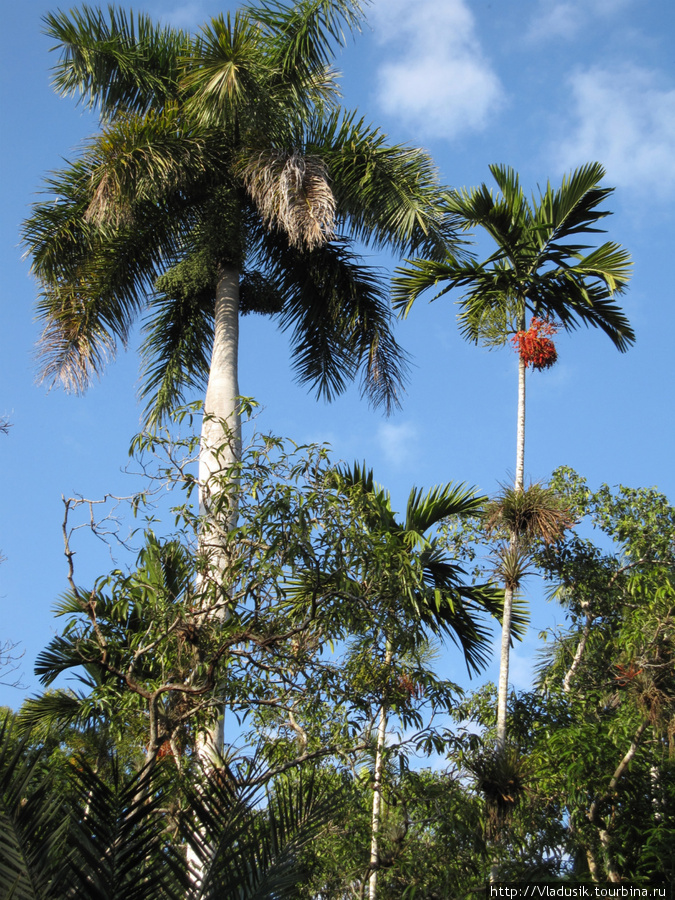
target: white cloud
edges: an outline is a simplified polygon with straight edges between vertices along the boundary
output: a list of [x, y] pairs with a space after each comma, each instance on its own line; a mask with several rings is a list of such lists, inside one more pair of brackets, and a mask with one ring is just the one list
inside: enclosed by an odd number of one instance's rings
[[426, 136], [453, 138], [463, 133], [483, 129], [504, 97], [501, 83], [485, 57], [475, 31], [474, 17], [464, 0], [418, 0], [414, 4], [404, 0], [377, 0], [369, 10], [369, 20], [374, 27], [376, 38], [392, 58], [378, 67], [377, 79], [379, 103], [385, 112], [400, 117], [409, 127]]
[[632, 0], [540, 0], [538, 10], [529, 29], [529, 37], [538, 40], [561, 38], [571, 39], [583, 29], [587, 27], [590, 20], [596, 18], [610, 18], [632, 2]]
[[399, 468], [414, 461], [417, 454], [418, 433], [416, 427], [410, 423], [404, 422], [400, 424], [384, 423], [379, 426], [377, 433], [377, 440], [385, 460], [389, 464]]
[[660, 82], [657, 73], [630, 64], [610, 69], [596, 67], [575, 72], [569, 80], [571, 92], [571, 107], [568, 119], [564, 123], [565, 135], [555, 143], [554, 158], [562, 171], [591, 160], [598, 160], [606, 167], [609, 183], [638, 191], [651, 191], [656, 199], [671, 197], [675, 192], [675, 89]]

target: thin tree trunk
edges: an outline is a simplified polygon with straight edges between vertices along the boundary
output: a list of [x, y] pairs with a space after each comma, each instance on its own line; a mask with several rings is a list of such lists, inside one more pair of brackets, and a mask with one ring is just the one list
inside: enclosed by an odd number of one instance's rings
[[525, 438], [526, 396], [526, 369], [525, 362], [519, 358], [518, 381], [518, 402], [517, 425], [517, 448], [515, 482], [514, 486], [516, 491], [522, 491], [524, 488], [524, 472]]
[[581, 637], [577, 646], [572, 663], [563, 680], [563, 692], [568, 693], [571, 688], [571, 682], [581, 662], [590, 634], [593, 617], [589, 611], [589, 605], [588, 601], [584, 601], [580, 606], [586, 611], [585, 618], [585, 623], [583, 628]]
[[[514, 589], [505, 586], [504, 606], [503, 613], [497, 709], [497, 750], [503, 750], [506, 742], [506, 730], [511, 620]], [[523, 360], [519, 358], [518, 381], [517, 440], [516, 471], [514, 487], [516, 491], [524, 491], [525, 410], [526, 406], [526, 368]], [[519, 536], [514, 529], [510, 537], [511, 549], [515, 549]], [[524, 329], [524, 321], [520, 327]]]
[[[379, 864], [379, 837], [381, 810], [382, 780], [387, 719], [386, 704], [384, 698], [380, 711], [375, 756], [371, 832], [370, 872], [368, 896], [369, 900], [376, 900], [377, 879]], [[392, 658], [392, 651], [391, 642], [387, 640], [385, 655], [385, 666], [390, 666]]]
[[600, 805], [611, 798], [615, 791], [619, 781], [627, 770], [639, 747], [642, 736], [648, 724], [646, 719], [639, 724], [629, 748], [617, 766], [606, 791], [596, 796], [591, 805], [587, 814], [588, 821], [597, 828], [600, 840], [605, 856], [605, 869], [609, 883], [617, 883], [622, 880], [611, 852], [611, 837], [608, 829], [611, 823], [601, 821], [600, 812]]
[[510, 652], [510, 635], [514, 589], [506, 586], [504, 593], [504, 599], [501, 646], [499, 680], [498, 685], [496, 745], [498, 752], [503, 752], [506, 742], [506, 730], [508, 687]]

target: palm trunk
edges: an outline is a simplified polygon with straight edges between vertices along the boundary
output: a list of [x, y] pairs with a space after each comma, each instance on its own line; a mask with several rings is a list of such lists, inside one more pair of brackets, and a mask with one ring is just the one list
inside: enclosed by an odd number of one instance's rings
[[[199, 495], [200, 513], [202, 517], [199, 550], [208, 560], [207, 574], [199, 578], [198, 586], [205, 586], [209, 579], [220, 580], [220, 574], [227, 565], [227, 555], [223, 546], [223, 535], [236, 525], [238, 504], [237, 479], [237, 467], [241, 460], [241, 420], [239, 404], [238, 367], [239, 323], [239, 271], [233, 268], [222, 268], [216, 291], [214, 322], [214, 340], [204, 408], [199, 461]], [[222, 753], [224, 745], [224, 718], [220, 716], [217, 723], [198, 738], [198, 754], [206, 760]], [[227, 608], [223, 605], [214, 612], [216, 617], [223, 620], [227, 617]]]
[[[223, 268], [216, 292], [214, 323], [214, 340], [204, 408], [199, 465], [200, 512], [208, 516], [212, 508], [212, 501], [220, 492], [223, 482], [227, 483], [231, 478], [234, 469], [241, 459], [241, 419], [239, 409], [238, 360], [239, 328], [239, 272], [232, 268]], [[236, 523], [237, 509], [236, 491], [230, 498], [230, 511], [226, 521], [229, 528]]]
[[[497, 708], [497, 750], [503, 750], [506, 742], [506, 727], [511, 625], [512, 609], [514, 591], [512, 587], [505, 587], [504, 605], [503, 614]], [[525, 412], [526, 408], [526, 367], [523, 360], [519, 358], [518, 381], [517, 442], [516, 473], [514, 486], [516, 491], [524, 491]], [[511, 549], [515, 549], [519, 537], [515, 530], [510, 535]], [[524, 321], [520, 326], [524, 328]]]
[[518, 383], [518, 402], [517, 425], [517, 452], [515, 482], [514, 486], [516, 491], [522, 491], [524, 488], [524, 469], [525, 435], [526, 397], [526, 369], [525, 362], [519, 358]]
[[499, 752], [503, 751], [506, 743], [506, 730], [508, 687], [510, 652], [510, 632], [514, 591], [512, 587], [506, 587], [504, 593], [504, 601], [501, 643], [500, 666], [498, 687], [496, 745]]
[[[377, 878], [379, 863], [379, 837], [381, 812], [382, 780], [387, 719], [386, 703], [383, 697], [379, 720], [376, 748], [374, 771], [373, 796], [371, 826], [371, 841], [370, 864], [371, 873], [369, 878], [368, 893], [369, 900], [376, 900]], [[392, 658], [392, 651], [391, 642], [387, 640], [385, 656], [385, 666], [390, 666]]]
[[[204, 406], [199, 459], [199, 508], [201, 519], [201, 529], [199, 537], [199, 552], [208, 558], [208, 572], [197, 577], [197, 589], [206, 587], [210, 579], [217, 579], [228, 563], [220, 535], [234, 528], [237, 518], [238, 499], [236, 487], [237, 465], [241, 460], [241, 420], [239, 402], [238, 368], [239, 324], [239, 271], [233, 268], [223, 268], [217, 285], [214, 315], [214, 337], [209, 375]], [[197, 734], [195, 750], [200, 760], [208, 768], [222, 755], [224, 748], [224, 708], [214, 725]], [[187, 861], [193, 884], [198, 885], [203, 877], [203, 862], [188, 844]], [[217, 618], [225, 621], [228, 611], [223, 605], [214, 612]], [[234, 480], [236, 490], [230, 490]]]

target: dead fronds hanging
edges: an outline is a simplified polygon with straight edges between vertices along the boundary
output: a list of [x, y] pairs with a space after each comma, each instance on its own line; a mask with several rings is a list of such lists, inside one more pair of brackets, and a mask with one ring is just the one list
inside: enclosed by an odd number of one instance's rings
[[247, 189], [269, 229], [276, 225], [284, 230], [292, 246], [309, 249], [322, 245], [333, 237], [335, 224], [335, 199], [330, 186], [326, 166], [320, 158], [313, 156], [305, 156], [295, 149], [291, 153], [270, 150], [262, 152], [246, 160], [241, 166], [240, 171]]

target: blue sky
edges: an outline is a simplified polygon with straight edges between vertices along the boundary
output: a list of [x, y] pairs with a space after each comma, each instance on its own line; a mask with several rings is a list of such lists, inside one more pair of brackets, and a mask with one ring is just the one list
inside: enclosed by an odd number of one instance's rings
[[[635, 263], [632, 283], [622, 302], [637, 334], [637, 345], [626, 354], [618, 354], [604, 334], [586, 331], [558, 337], [558, 366], [529, 378], [526, 471], [532, 479], [545, 478], [558, 464], [572, 465], [592, 483], [654, 485], [675, 498], [675, 429], [673, 405], [675, 298], [669, 267], [672, 258], [675, 197], [675, 13], [669, 0], [374, 0], [364, 30], [339, 56], [345, 105], [384, 129], [393, 141], [425, 147], [432, 153], [444, 182], [460, 188], [489, 180], [488, 164], [507, 163], [519, 171], [526, 189], [559, 181], [567, 170], [595, 159], [607, 168], [606, 185], [615, 187], [607, 236], [629, 248]], [[129, 478], [122, 472], [131, 438], [139, 428], [136, 347], [121, 355], [82, 399], [36, 385], [33, 346], [39, 332], [33, 317], [35, 288], [19, 246], [19, 227], [47, 171], [76, 153], [78, 143], [96, 128], [95, 119], [50, 89], [50, 41], [41, 34], [41, 16], [57, 7], [35, 0], [7, 5], [1, 69], [3, 195], [0, 248], [2, 267], [0, 416], [9, 416], [13, 427], [0, 441], [3, 477], [0, 528], [0, 641], [10, 639], [26, 652], [22, 664], [23, 690], [0, 687], [0, 702], [15, 706], [37, 688], [32, 661], [57, 627], [50, 608], [65, 585], [61, 494], [129, 493]], [[489, 493], [512, 474], [515, 461], [516, 356], [508, 349], [491, 352], [462, 343], [456, 327], [453, 297], [418, 304], [396, 334], [415, 362], [402, 410], [387, 420], [367, 407], [354, 389], [331, 405], [316, 401], [292, 381], [287, 339], [268, 321], [246, 318], [242, 325], [240, 390], [262, 404], [258, 427], [299, 441], [328, 441], [336, 458], [365, 460], [401, 507], [412, 485], [427, 486], [451, 480], [466, 481]], [[519, 688], [527, 684], [537, 631], [561, 622], [561, 613], [541, 599], [536, 583], [532, 584], [533, 628], [512, 661], [512, 679]], [[196, 0], [183, 6], [152, 2], [142, 8], [151, 15], [194, 30], [211, 16], [235, 6]], [[78, 580], [86, 582], [110, 563], [105, 547], [82, 546], [76, 560]], [[457, 652], [449, 651], [447, 666], [459, 678], [462, 670]], [[379, 256], [370, 262], [390, 268], [397, 262]]]

